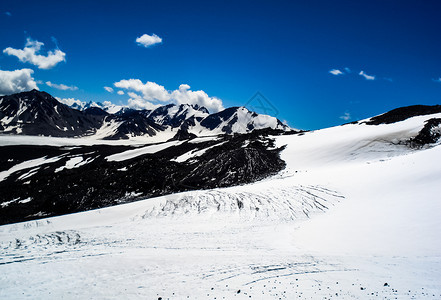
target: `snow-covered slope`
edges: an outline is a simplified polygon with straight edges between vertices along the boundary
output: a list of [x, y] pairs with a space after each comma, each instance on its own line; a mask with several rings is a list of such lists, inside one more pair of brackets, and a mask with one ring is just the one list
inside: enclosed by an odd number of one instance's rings
[[440, 255], [441, 239], [437, 233], [441, 228], [440, 208], [441, 202], [438, 195], [441, 191], [441, 165], [436, 163], [441, 152], [441, 147], [438, 142], [436, 147], [410, 148], [408, 141], [418, 134], [426, 120], [441, 117], [440, 113], [427, 116], [416, 116], [397, 123], [379, 125], [353, 124], [306, 133], [302, 136], [286, 136], [277, 138], [278, 145], [289, 144], [281, 155], [291, 169], [303, 180], [319, 182], [323, 185], [332, 187], [342, 193], [349, 200], [343, 202], [338, 209], [305, 225], [295, 235], [300, 243], [304, 243], [311, 249], [350, 254], [429, 255]]
[[423, 128], [427, 120], [440, 118], [441, 114], [411, 117], [395, 123], [378, 125], [352, 124], [297, 135], [275, 136], [277, 146], [286, 146], [281, 158], [287, 163], [286, 169], [267, 179], [243, 186], [180, 193], [103, 209], [0, 227], [0, 298], [77, 298], [220, 299], [328, 299], [332, 298], [351, 299], [441, 299], [441, 200], [441, 166], [438, 162], [441, 152], [440, 142], [414, 148], [410, 142]]

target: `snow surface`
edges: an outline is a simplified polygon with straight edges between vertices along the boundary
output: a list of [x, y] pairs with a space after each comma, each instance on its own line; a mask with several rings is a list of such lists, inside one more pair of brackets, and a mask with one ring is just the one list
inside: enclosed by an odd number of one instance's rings
[[12, 135], [6, 134], [0, 134], [0, 146], [25, 145], [38, 145], [61, 146], [97, 145], [141, 145], [158, 143], [167, 141], [174, 136], [177, 132], [169, 131], [165, 131], [153, 137], [145, 136], [132, 137], [127, 140], [106, 140], [100, 139], [95, 136], [76, 138], [53, 137], [43, 136]]
[[275, 137], [278, 146], [287, 145], [281, 156], [287, 163], [287, 168], [275, 176], [252, 184], [227, 188], [180, 193], [92, 211], [22, 223], [0, 226], [0, 298], [65, 299], [138, 299], [292, 299], [296, 298], [321, 299], [406, 299], [441, 299], [441, 166], [439, 162], [441, 146], [416, 150], [407, 149], [401, 142], [416, 133], [432, 115], [414, 118], [394, 124], [374, 126], [362, 125], [348, 125], [297, 135]]

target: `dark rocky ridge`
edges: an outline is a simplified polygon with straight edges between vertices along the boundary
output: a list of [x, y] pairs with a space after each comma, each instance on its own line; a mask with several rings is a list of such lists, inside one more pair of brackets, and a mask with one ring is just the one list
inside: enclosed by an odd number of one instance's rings
[[421, 129], [417, 136], [416, 136], [409, 141], [411, 147], [413, 147], [418, 148], [426, 145], [433, 144], [439, 141], [441, 137], [441, 119], [439, 118], [434, 118], [427, 120], [425, 125], [424, 125], [423, 129]]
[[[79, 111], [71, 108], [59, 102], [48, 93], [32, 90], [33, 91], [15, 94], [8, 96], [3, 96], [0, 105], [0, 120], [6, 117], [12, 120], [7, 124], [0, 124], [0, 130], [4, 130], [7, 125], [12, 126], [20, 125], [21, 134], [32, 135], [42, 135], [62, 137], [69, 137], [80, 136], [94, 133], [96, 129], [100, 127], [108, 114], [100, 109], [89, 109], [85, 111]], [[12, 133], [19, 133], [17, 129]]]
[[426, 105], [414, 105], [410, 106], [398, 108], [377, 116], [371, 118], [364, 123], [368, 125], [375, 125], [397, 123], [395, 122], [403, 121], [409, 118], [421, 115], [426, 115], [433, 114], [441, 112], [441, 105], [428, 106]]
[[[276, 173], [284, 168], [285, 164], [279, 157], [280, 149], [268, 150], [274, 146], [272, 138], [267, 137], [269, 133], [278, 134], [282, 132], [264, 130], [242, 135], [225, 135], [216, 140], [197, 143], [185, 142], [177, 146], [173, 146], [157, 153], [144, 155], [125, 161], [107, 161], [104, 157], [134, 148], [127, 146], [114, 146], [102, 145], [73, 147], [28, 146], [0, 146], [0, 173], [21, 162], [43, 157], [49, 158], [60, 157], [58, 161], [33, 168], [23, 169], [12, 174], [0, 183], [0, 224], [5, 224], [82, 211], [183, 191], [209, 188], [224, 187], [253, 182]], [[222, 142], [220, 146], [210, 148], [202, 155], [181, 163], [172, 160], [177, 157], [192, 150], [196, 151], [216, 145]], [[66, 169], [56, 172], [57, 168], [64, 166], [67, 161], [74, 157], [80, 157], [90, 162], [74, 169]]]

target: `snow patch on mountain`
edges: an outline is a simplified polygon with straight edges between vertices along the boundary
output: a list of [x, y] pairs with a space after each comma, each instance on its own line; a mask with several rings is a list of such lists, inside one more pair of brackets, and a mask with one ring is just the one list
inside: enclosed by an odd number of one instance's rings
[[145, 147], [141, 147], [136, 149], [128, 150], [121, 153], [114, 154], [109, 156], [105, 158], [107, 161], [123, 161], [135, 158], [142, 155], [155, 153], [168, 148], [172, 146], [181, 145], [184, 141], [170, 141], [172, 142], [168, 142], [154, 145], [150, 145]]
[[223, 142], [216, 144], [199, 150], [195, 149], [185, 153], [172, 160], [177, 162], [182, 163], [189, 160], [189, 159], [197, 157], [202, 155], [212, 148], [220, 146], [226, 143], [224, 142]]
[[78, 168], [93, 161], [95, 159], [93, 158], [89, 158], [85, 159], [81, 156], [74, 156], [76, 157], [72, 157], [67, 161], [66, 161], [65, 165], [55, 169], [55, 173], [59, 172], [65, 169], [69, 169]]
[[20, 163], [14, 166], [7, 170], [3, 171], [0, 172], [0, 181], [2, 181], [6, 179], [9, 175], [20, 170], [23, 170], [32, 168], [46, 164], [52, 163], [57, 161], [61, 159], [61, 157], [55, 157], [49, 158], [45, 157], [41, 157], [41, 158], [34, 159]]

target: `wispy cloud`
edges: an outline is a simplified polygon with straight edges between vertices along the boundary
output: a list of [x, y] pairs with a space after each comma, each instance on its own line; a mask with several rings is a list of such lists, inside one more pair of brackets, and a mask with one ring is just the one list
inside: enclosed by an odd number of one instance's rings
[[155, 44], [162, 43], [162, 38], [161, 38], [155, 34], [150, 35], [146, 34], [143, 34], [143, 35], [139, 37], [136, 39], [136, 43], [138, 43], [138, 45], [146, 47], [146, 48], [151, 46]]
[[65, 53], [58, 49], [52, 51], [48, 51], [47, 56], [38, 54], [44, 44], [44, 43], [28, 38], [24, 49], [16, 49], [9, 47], [3, 50], [4, 54], [15, 56], [22, 62], [26, 63], [27, 62], [32, 64], [36, 66], [40, 69], [50, 69], [54, 67], [59, 63], [65, 60]]
[[363, 70], [359, 72], [359, 75], [362, 76], [367, 80], [375, 80], [375, 76], [374, 75], [370, 75], [366, 74]]
[[49, 81], [47, 81], [46, 84], [47, 85], [50, 87], [60, 90], [71, 90], [73, 91], [78, 90], [78, 87], [74, 86], [68, 86], [64, 84], [56, 84]]
[[35, 89], [39, 90], [36, 82], [32, 75], [34, 71], [31, 69], [20, 69], [18, 70], [10, 71], [6, 71], [0, 70], [0, 95], [6, 95]]
[[10, 16], [8, 17], [12, 16], [11, 12], [7, 11], [6, 13], [5, 11], [5, 15]]
[[138, 79], [129, 79], [127, 80], [123, 80], [114, 83], [114, 86], [121, 89], [126, 89], [130, 98], [128, 101], [130, 107], [135, 108], [139, 108], [152, 109], [161, 103], [168, 102], [179, 104], [197, 104], [206, 107], [209, 111], [217, 112], [223, 109], [223, 105], [221, 100], [215, 97], [208, 96], [207, 93], [201, 90], [197, 91], [192, 91], [189, 85], [185, 84], [181, 84], [177, 90], [170, 91], [165, 89], [165, 87], [154, 82], [148, 82], [144, 83]]
[[329, 71], [329, 73], [336, 76], [341, 75], [345, 74], [344, 73], [338, 69], [333, 69]]
[[[350, 68], [346, 67], [343, 69], [332, 69], [328, 72], [331, 74], [335, 76], [346, 75], [348, 75], [352, 73], [352, 71]], [[371, 80], [369, 81], [375, 80], [377, 79], [375, 75], [369, 75], [367, 74], [362, 70], [357, 74], [363, 77], [367, 80]], [[390, 82], [394, 82], [392, 78], [384, 77], [383, 78], [379, 78]], [[358, 73], [356, 72], [353, 74], [355, 75]]]
[[349, 112], [345, 112], [342, 116], [338, 117], [341, 119], [347, 121], [351, 119], [351, 116]]
[[104, 88], [107, 92], [112, 93], [114, 92], [114, 89], [111, 87], [109, 87], [105, 86]]
[[441, 77], [437, 79], [431, 79], [435, 82], [437, 82], [441, 83]]

